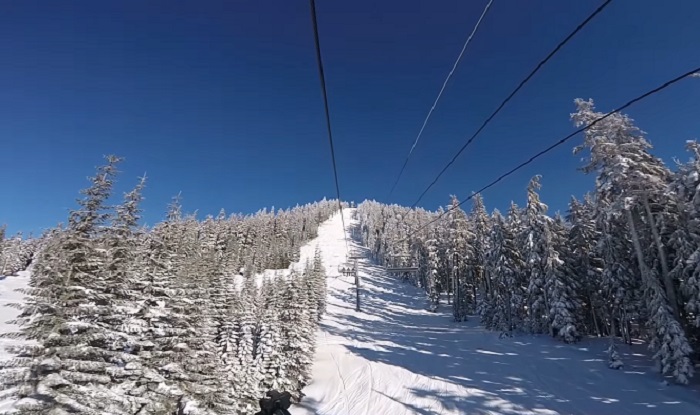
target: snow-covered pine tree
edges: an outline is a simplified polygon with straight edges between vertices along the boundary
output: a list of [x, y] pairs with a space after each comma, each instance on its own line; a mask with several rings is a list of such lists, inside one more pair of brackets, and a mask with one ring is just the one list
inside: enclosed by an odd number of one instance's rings
[[311, 357], [313, 352], [312, 346], [308, 341], [313, 332], [313, 326], [307, 308], [307, 300], [300, 276], [295, 271], [288, 277], [288, 284], [285, 284], [282, 299], [280, 318], [284, 360], [283, 369], [289, 379], [293, 395], [298, 399], [300, 390], [307, 384], [310, 374]]
[[28, 290], [29, 302], [20, 317], [22, 338], [35, 341], [35, 345], [24, 348], [17, 359], [12, 362], [13, 376], [3, 376], [4, 387], [18, 386], [16, 407], [19, 414], [42, 412], [47, 413], [134, 413], [137, 406], [141, 404], [138, 399], [113, 388], [120, 380], [113, 374], [121, 372], [120, 363], [130, 359], [127, 352], [111, 350], [111, 343], [122, 337], [111, 328], [99, 323], [95, 317], [110, 313], [114, 298], [106, 291], [110, 276], [104, 269], [105, 251], [100, 245], [104, 236], [103, 226], [108, 216], [105, 203], [110, 196], [118, 157], [108, 156], [106, 165], [99, 168], [96, 176], [92, 178], [92, 186], [82, 192], [86, 198], [79, 200], [79, 209], [71, 212], [67, 229], [46, 248], [41, 256]]
[[214, 315], [210, 293], [212, 253], [210, 248], [212, 244], [198, 232], [198, 226], [192, 218], [182, 219], [179, 197], [170, 205], [166, 221], [156, 226], [147, 238], [148, 252], [143, 272], [144, 300], [136, 315], [144, 321], [147, 328], [141, 355], [145, 367], [142, 385], [153, 398], [140, 412], [158, 414], [171, 409], [173, 403], [179, 400], [196, 409], [197, 413], [209, 414], [230, 412], [233, 402], [221, 383], [225, 378], [222, 371], [223, 366], [218, 363], [214, 336], [215, 332]]
[[564, 259], [572, 257], [571, 249], [568, 245], [568, 229], [561, 216], [557, 215], [554, 221], [550, 222], [549, 227], [552, 237], [552, 242], [549, 246], [547, 256], [551, 262], [551, 267], [548, 271], [549, 283], [547, 287], [550, 304], [549, 316], [550, 320], [550, 334], [558, 337], [568, 343], [577, 342], [581, 336], [579, 313], [581, 303], [579, 296], [580, 286], [577, 281], [576, 275], [570, 267], [570, 263]]
[[285, 342], [282, 336], [281, 314], [284, 303], [282, 297], [285, 293], [283, 289], [286, 284], [279, 277], [272, 280], [263, 279], [260, 301], [261, 306], [259, 339], [256, 344], [255, 359], [255, 367], [258, 373], [260, 381], [259, 390], [266, 391], [272, 389], [290, 391], [294, 387], [289, 376], [284, 352]]
[[144, 263], [144, 253], [141, 246], [143, 242], [143, 233], [137, 228], [140, 217], [140, 204], [145, 183], [145, 176], [135, 188], [124, 196], [124, 202], [115, 208], [110, 227], [106, 229], [103, 241], [105, 252], [104, 271], [107, 275], [104, 293], [111, 298], [110, 307], [96, 317], [96, 323], [115, 329], [111, 340], [106, 347], [120, 355], [112, 360], [119, 365], [119, 370], [113, 371], [112, 375], [118, 384], [114, 386], [124, 393], [141, 398], [140, 403], [144, 409], [152, 399], [143, 395], [143, 391], [139, 386], [144, 375], [142, 363], [139, 354], [147, 325], [138, 316], [139, 304], [143, 300], [140, 280], [142, 276], [140, 270]]
[[491, 328], [511, 333], [515, 330], [522, 330], [526, 317], [526, 295], [527, 281], [524, 273], [526, 265], [522, 254], [518, 247], [518, 232], [520, 232], [520, 212], [516, 205], [512, 204], [506, 221], [496, 209], [493, 215], [493, 222], [491, 238], [492, 246], [487, 256], [488, 260], [488, 272], [492, 275], [491, 282], [492, 293], [488, 301], [490, 314], [487, 320]]
[[446, 301], [449, 306], [451, 299], [452, 277], [452, 273], [447, 255], [451, 241], [446, 218], [447, 214], [443, 207], [439, 207], [437, 214], [441, 219], [434, 223], [438, 250], [437, 249], [438, 261], [438, 271], [436, 280], [437, 292], [441, 294], [446, 292], [447, 296]]
[[316, 283], [316, 290], [317, 296], [316, 300], [317, 302], [316, 307], [318, 311], [318, 318], [319, 322], [326, 311], [327, 291], [327, 277], [320, 250], [317, 245], [314, 255], [314, 259], [312, 265], [313, 276]]
[[488, 301], [491, 290], [491, 276], [486, 270], [486, 254], [489, 249], [490, 219], [485, 207], [481, 194], [475, 194], [472, 199], [472, 207], [470, 219], [473, 236], [470, 241], [473, 253], [472, 259], [469, 264], [470, 272], [473, 276], [474, 282], [478, 289], [479, 293], [478, 297], [475, 295], [477, 303], [477, 311], [479, 307], [478, 303]]
[[314, 322], [320, 321], [325, 309], [326, 286], [325, 271], [321, 259], [320, 249], [316, 247], [315, 253], [313, 261], [307, 260], [303, 274], [303, 281], [306, 291], [310, 316]]
[[[51, 232], [38, 256], [37, 262], [30, 278], [29, 288], [17, 290], [26, 296], [24, 303], [7, 305], [21, 310], [19, 316], [9, 323], [18, 325], [20, 331], [0, 334], [0, 337], [25, 340], [26, 344], [21, 347], [8, 350], [16, 354], [12, 359], [0, 363], [0, 389], [2, 398], [20, 399], [25, 414], [43, 408], [49, 408], [54, 402], [43, 404], [44, 389], [49, 389], [43, 378], [52, 374], [48, 370], [55, 365], [42, 369], [41, 362], [49, 352], [43, 342], [50, 336], [58, 336], [53, 333], [55, 326], [61, 322], [57, 308], [59, 304], [55, 294], [62, 285], [61, 272], [69, 268], [67, 257], [62, 248], [64, 237], [61, 229], [56, 229]], [[57, 373], [54, 378], [60, 377]]]
[[660, 373], [673, 375], [674, 379], [681, 384], [687, 384], [694, 373], [694, 368], [690, 358], [692, 351], [682, 326], [679, 321], [675, 319], [671, 308], [659, 281], [656, 268], [649, 268], [644, 261], [641, 247], [639, 242], [640, 238], [637, 230], [636, 219], [629, 199], [627, 199], [628, 204], [625, 206], [632, 239], [637, 255], [638, 263], [644, 289], [645, 300], [649, 315], [646, 324], [650, 332], [651, 341], [649, 346], [651, 350], [655, 352], [654, 356]]
[[438, 279], [439, 279], [439, 273], [441, 268], [437, 235], [437, 230], [431, 229], [429, 232], [429, 236], [426, 242], [427, 260], [427, 283], [426, 288], [429, 298], [429, 311], [437, 311], [440, 301], [440, 295]]
[[[182, 263], [182, 268], [176, 271], [175, 282], [176, 289], [182, 292], [185, 298], [175, 300], [171, 298], [171, 304], [175, 304], [179, 312], [185, 311], [185, 307], [189, 308], [180, 321], [181, 327], [186, 329], [171, 349], [174, 363], [180, 377], [179, 385], [187, 399], [194, 401], [203, 413], [223, 414], [232, 412], [241, 401], [235, 402], [231, 395], [231, 386], [226, 376], [226, 372], [218, 357], [217, 338], [216, 310], [213, 306], [212, 295], [212, 283], [219, 279], [219, 257], [216, 247], [216, 233], [201, 233], [198, 222], [186, 220], [185, 224], [188, 229], [185, 239], [185, 250], [188, 254]], [[211, 225], [213, 221], [204, 222]]]
[[235, 377], [231, 379], [234, 383], [238, 400], [246, 402], [250, 405], [254, 405], [261, 392], [258, 388], [261, 381], [260, 375], [255, 366], [257, 344], [260, 340], [260, 322], [256, 317], [258, 313], [258, 288], [251, 268], [244, 273], [244, 284], [240, 294], [240, 307], [234, 315], [230, 316], [234, 330], [236, 330], [235, 337], [237, 341], [236, 348], [236, 358], [232, 373]]
[[692, 159], [687, 163], [680, 165], [675, 175], [670, 189], [676, 200], [674, 205], [677, 216], [669, 241], [669, 245], [674, 253], [674, 257], [671, 272], [672, 279], [678, 282], [681, 301], [684, 306], [683, 315], [689, 339], [694, 350], [700, 350], [700, 247], [700, 193], [700, 145], [694, 141], [687, 142], [687, 148], [692, 155]]
[[454, 289], [453, 314], [455, 321], [462, 321], [466, 320], [469, 314], [474, 312], [476, 308], [475, 303], [475, 294], [476, 288], [474, 271], [469, 266], [473, 261], [472, 245], [469, 242], [473, 240], [473, 236], [469, 232], [469, 225], [464, 211], [459, 208], [459, 201], [456, 196], [452, 196], [449, 217], [449, 247], [447, 251], [447, 261], [450, 266], [449, 272], [452, 274]]
[[[640, 131], [627, 116], [618, 113], [601, 120], [586, 130], [583, 145], [577, 148], [578, 152], [585, 148], [590, 149], [590, 160], [583, 170], [587, 172], [597, 172], [597, 200], [608, 208], [614, 216], [620, 217], [624, 228], [617, 230], [622, 234], [627, 233], [631, 238], [644, 291], [641, 295], [642, 305], [649, 313], [646, 325], [652, 339], [650, 346], [663, 373], [672, 373], [678, 382], [685, 383], [692, 374], [692, 365], [687, 364], [691, 348], [679, 321], [680, 313], [676, 288], [671, 277], [669, 260], [666, 245], [658, 225], [663, 213], [663, 205], [671, 202], [667, 190], [671, 172], [660, 161], [649, 153], [651, 146]], [[595, 111], [593, 102], [577, 99], [577, 112], [571, 115], [577, 126], [589, 125], [594, 121], [604, 115]]]
[[3, 226], [0, 230], [0, 275], [14, 275], [21, 271], [24, 271], [31, 264], [33, 256], [36, 250], [36, 242], [31, 239], [24, 239], [21, 232], [10, 238], [5, 238], [5, 229]]
[[523, 243], [527, 267], [528, 283], [527, 294], [528, 300], [527, 329], [532, 333], [543, 333], [548, 332], [550, 303], [548, 296], [548, 287], [551, 283], [552, 272], [557, 265], [552, 255], [552, 237], [549, 223], [550, 219], [546, 216], [547, 206], [541, 202], [537, 192], [540, 188], [540, 176], [535, 176], [529, 183], [527, 193], [527, 203], [524, 213], [524, 220], [525, 230]]
[[160, 414], [173, 412], [176, 403], [180, 397], [188, 402], [192, 398], [183, 396], [182, 381], [185, 377], [180, 363], [186, 350], [176, 348], [180, 338], [187, 335], [189, 328], [186, 315], [189, 299], [186, 292], [176, 281], [176, 275], [183, 265], [183, 227], [180, 200], [178, 196], [169, 207], [166, 220], [158, 224], [143, 237], [135, 255], [137, 259], [139, 277], [135, 282], [140, 299], [129, 326], [141, 328], [138, 337], [138, 352], [143, 367], [141, 376], [132, 392], [146, 397], [147, 403], [138, 414]]
[[506, 223], [506, 242], [511, 241], [512, 245], [509, 249], [509, 273], [510, 279], [507, 283], [511, 290], [510, 302], [511, 316], [511, 328], [519, 330], [526, 330], [528, 297], [527, 298], [528, 280], [528, 269], [526, 253], [521, 245], [519, 244], [526, 232], [526, 228], [523, 222], [523, 210], [518, 207], [514, 202], [511, 202]]
[[481, 300], [479, 306], [479, 312], [482, 325], [488, 329], [499, 329], [510, 330], [510, 326], [509, 322], [510, 312], [509, 307], [510, 303], [507, 290], [503, 288], [505, 283], [505, 274], [502, 269], [502, 253], [505, 252], [504, 242], [505, 222], [503, 217], [498, 209], [495, 209], [491, 219], [490, 249], [484, 254], [484, 268], [485, 272], [494, 277], [490, 278], [488, 292]]
[[603, 265], [596, 244], [600, 237], [599, 232], [595, 225], [594, 212], [592, 202], [588, 196], [582, 204], [573, 197], [569, 205], [568, 220], [571, 224], [568, 234], [569, 253], [566, 257], [567, 267], [572, 277], [580, 286], [579, 295], [582, 300], [580, 308], [577, 312], [584, 328], [584, 332], [599, 336], [603, 336], [606, 331], [604, 324], [609, 318], [606, 309], [605, 299], [603, 295], [602, 278]]

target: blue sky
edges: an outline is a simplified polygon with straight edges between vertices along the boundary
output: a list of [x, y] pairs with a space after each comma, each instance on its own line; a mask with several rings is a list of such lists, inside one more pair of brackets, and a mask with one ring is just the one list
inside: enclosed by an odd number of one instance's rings
[[[263, 207], [283, 207], [335, 196], [307, 1], [82, 1], [62, 2], [26, 0], [5, 4], [0, 19], [0, 138], [2, 143], [0, 223], [7, 223], [9, 231], [39, 231], [62, 222], [104, 154], [125, 156], [116, 194], [129, 189], [145, 171], [149, 178], [144, 205], [146, 223], [160, 221], [172, 196], [182, 191], [185, 210], [215, 215], [221, 207], [230, 212], [253, 212]], [[359, 201], [367, 198], [410, 205], [453, 154], [538, 61], [602, 1], [495, 0], [431, 120], [392, 199], [387, 199], [389, 189], [441, 84], [487, 0], [319, 1], [318, 17], [328, 83], [341, 189], [344, 199]], [[594, 98], [600, 110], [608, 110], [700, 63], [700, 46], [697, 34], [700, 1], [616, 0], [547, 64], [489, 126], [421, 202], [430, 210], [448, 202], [450, 193], [463, 197], [574, 129], [569, 119], [575, 97]], [[689, 79], [629, 110], [655, 146], [655, 153], [670, 163], [674, 155], [686, 159], [684, 141], [700, 137], [700, 80]], [[512, 198], [521, 204], [529, 177], [543, 174], [542, 199], [554, 209], [564, 209], [571, 195], [580, 195], [591, 188], [592, 179], [575, 170], [581, 163], [570, 152], [576, 141], [559, 149], [484, 194], [488, 208], [505, 208]]]

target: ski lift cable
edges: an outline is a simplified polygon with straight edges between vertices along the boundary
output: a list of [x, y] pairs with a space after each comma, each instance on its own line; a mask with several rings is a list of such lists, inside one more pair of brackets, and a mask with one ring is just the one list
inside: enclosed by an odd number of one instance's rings
[[346, 257], [349, 253], [349, 246], [347, 238], [342, 202], [339, 184], [336, 160], [334, 146], [331, 123], [325, 76], [321, 52], [316, 10], [315, 0], [310, 0], [310, 5], [315, 47], [319, 75], [324, 104], [327, 133], [329, 141], [332, 164], [333, 166], [334, 180], [341, 219], [346, 250]]
[[440, 214], [434, 219], [410, 232], [407, 236], [393, 243], [400, 243], [405, 241], [417, 233], [443, 218], [449, 213], [457, 209], [477, 195], [494, 186], [517, 171], [528, 165], [557, 147], [565, 143], [580, 133], [585, 131], [613, 115], [622, 111], [638, 102], [643, 100], [669, 87], [686, 78], [693, 76], [700, 71], [700, 67], [697, 68], [678, 76], [647, 92], [629, 101], [623, 105], [607, 113], [559, 140], [546, 148], [533, 155], [527, 160], [514, 167], [469, 196]]
[[465, 143], [447, 164], [443, 168], [428, 186], [420, 195], [411, 207], [415, 208], [417, 205], [427, 193], [437, 182], [447, 170], [493, 119], [504, 107], [522, 88], [549, 60], [579, 32], [611, 3], [612, 0], [607, 0], [601, 5], [581, 23], [565, 38], [532, 70], [481, 125], [476, 131]]
[[457, 68], [467, 48], [477, 31], [482, 21], [489, 10], [494, 0], [489, 0], [471, 33], [464, 44], [452, 68], [444, 81], [440, 90], [427, 115], [424, 120], [420, 129], [410, 149], [395, 181], [389, 193], [389, 197], [390, 199], [402, 176], [410, 158], [424, 131], [430, 118], [443, 94], [449, 81]]

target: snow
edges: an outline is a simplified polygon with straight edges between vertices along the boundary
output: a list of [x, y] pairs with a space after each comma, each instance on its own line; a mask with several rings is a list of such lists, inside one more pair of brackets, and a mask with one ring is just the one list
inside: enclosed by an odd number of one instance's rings
[[[350, 277], [339, 276], [337, 270], [345, 261], [345, 246], [340, 218], [337, 214], [319, 229], [319, 237], [306, 246], [312, 253], [316, 243], [320, 246], [329, 278], [328, 309], [317, 335], [317, 347], [311, 382], [302, 392], [307, 396], [291, 411], [293, 415], [436, 414], [516, 414], [520, 415], [589, 414], [700, 414], [700, 393], [691, 387], [667, 386], [654, 373], [645, 345], [618, 345], [618, 351], [625, 366], [620, 371], [607, 368], [608, 339], [586, 339], [574, 345], [567, 345], [546, 336], [520, 336], [499, 338], [499, 333], [486, 331], [479, 326], [475, 317], [464, 323], [453, 323], [450, 307], [444, 305], [436, 314], [426, 311], [428, 303], [424, 292], [390, 277], [367, 258], [358, 261], [362, 285], [362, 312], [355, 312], [354, 288]], [[345, 211], [347, 227], [357, 226], [357, 221], [351, 219], [352, 208]], [[352, 241], [351, 249], [369, 255], [367, 249]]]
[[[0, 276], [0, 333], [17, 332], [17, 326], [9, 325], [9, 321], [14, 319], [18, 316], [19, 312], [16, 308], [6, 307], [6, 305], [16, 303], [21, 303], [23, 299], [23, 295], [15, 291], [17, 288], [27, 288], [29, 281], [31, 268], [26, 271], [21, 271], [15, 276]], [[20, 341], [0, 337], [0, 362], [12, 356], [7, 352], [6, 348], [20, 345]], [[0, 399], [0, 413], [10, 410], [13, 404], [13, 400], [6, 399], [4, 400]]]
[[[352, 277], [339, 276], [338, 267], [347, 263], [344, 236], [340, 218], [337, 214], [319, 228], [319, 236], [302, 247], [300, 261], [289, 267], [299, 270], [313, 257], [316, 246], [320, 248], [328, 276], [328, 307], [317, 335], [317, 347], [310, 385], [305, 388], [303, 401], [291, 409], [292, 415], [439, 414], [498, 414], [539, 415], [570, 414], [620, 415], [670, 414], [679, 415], [700, 413], [700, 392], [695, 385], [684, 387], [663, 382], [654, 372], [645, 344], [618, 345], [617, 350], [624, 365], [619, 371], [608, 369], [607, 339], [585, 339], [577, 344], [567, 345], [546, 336], [526, 336], [504, 337], [481, 328], [474, 317], [463, 323], [452, 322], [451, 308], [443, 304], [436, 313], [427, 311], [428, 302], [424, 292], [389, 276], [367, 258], [357, 261], [362, 283], [362, 312], [355, 312], [355, 292]], [[22, 301], [21, 295], [13, 290], [27, 285], [29, 272], [21, 272], [18, 276], [0, 277], [0, 305]], [[0, 307], [0, 332], [15, 331], [6, 321], [17, 316], [17, 309]], [[345, 209], [347, 228], [357, 227], [357, 221], [350, 219], [354, 209]], [[0, 337], [0, 359], [8, 357], [3, 348], [14, 343]], [[351, 241], [351, 249], [367, 257], [367, 249]], [[11, 401], [0, 401], [0, 412], [11, 408]]]

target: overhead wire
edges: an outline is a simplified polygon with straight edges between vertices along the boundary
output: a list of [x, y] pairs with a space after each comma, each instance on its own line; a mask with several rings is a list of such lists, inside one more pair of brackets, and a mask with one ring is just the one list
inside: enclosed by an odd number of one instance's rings
[[480, 26], [482, 21], [489, 10], [494, 0], [489, 0], [471, 33], [464, 44], [452, 68], [445, 79], [439, 92], [435, 100], [423, 122], [421, 127], [413, 143], [394, 183], [393, 184], [389, 193], [389, 198], [391, 197], [403, 174], [410, 158], [426, 127], [430, 118], [443, 94], [449, 81], [457, 68], [467, 48]]
[[594, 120], [585, 126], [580, 128], [535, 154], [528, 159], [509, 170], [461, 201], [456, 206], [455, 204], [432, 220], [408, 233], [408, 235], [395, 243], [405, 242], [409, 238], [427, 227], [440, 220], [449, 213], [457, 209], [477, 195], [494, 186], [501, 181], [559, 146], [565, 143], [578, 134], [587, 130], [611, 116], [624, 110], [638, 102], [661, 91], [682, 80], [691, 76], [700, 71], [700, 67], [692, 70], [667, 81], [661, 85], [629, 101], [623, 105], [613, 110]]
[[466, 142], [438, 174], [412, 205], [411, 207], [414, 208], [447, 170], [493, 119], [504, 107], [522, 88], [549, 60], [579, 32], [611, 3], [613, 0], [606, 0], [583, 21], [566, 37], [541, 61], [537, 65], [519, 84], [481, 125], [471, 137]]
[[317, 19], [315, 0], [310, 0], [310, 5], [316, 55], [319, 75], [324, 104], [326, 124], [332, 162], [336, 192], [341, 219], [346, 250], [346, 256], [349, 256], [349, 245], [348, 243], [341, 196], [337, 168], [332, 130], [328, 99], [326, 82], [321, 50]]

